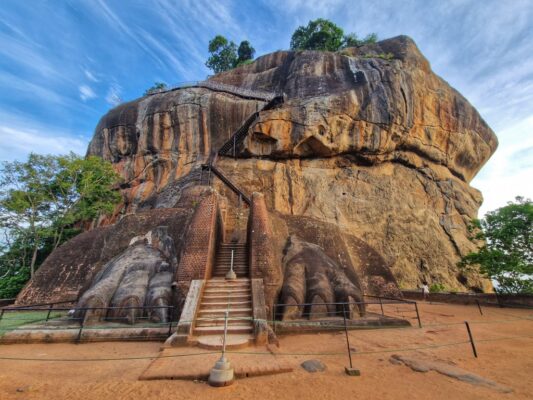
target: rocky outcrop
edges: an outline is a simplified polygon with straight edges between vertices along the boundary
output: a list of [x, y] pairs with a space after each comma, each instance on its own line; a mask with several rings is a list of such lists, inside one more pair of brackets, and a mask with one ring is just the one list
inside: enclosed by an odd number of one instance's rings
[[183, 241], [183, 235], [194, 209], [178, 209], [150, 210], [126, 216], [114, 225], [99, 228], [82, 233], [61, 246], [50, 255], [37, 271], [33, 280], [28, 283], [17, 298], [17, 304], [37, 304], [71, 300], [75, 302], [88, 289], [95, 278], [112, 259], [124, 253], [128, 248], [132, 239], [160, 226], [167, 226], [169, 235], [175, 245], [176, 254], [180, 254]]
[[[260, 192], [272, 219], [272, 248], [264, 254], [274, 254], [276, 282], [269, 289], [269, 300], [290, 292], [305, 300], [314, 292], [289, 282], [298, 268], [287, 254], [306, 248], [296, 259], [305, 260], [306, 270], [320, 278], [321, 296], [330, 299], [359, 298], [361, 293], [397, 294], [397, 286], [414, 287], [423, 281], [443, 283], [448, 289], [485, 289], [491, 286], [477, 274], [459, 271], [456, 265], [461, 256], [474, 249], [468, 238], [468, 224], [477, 214], [483, 196], [468, 184], [498, 146], [495, 135], [467, 100], [432, 72], [429, 64], [411, 39], [401, 36], [371, 45], [334, 52], [280, 51], [260, 57], [255, 62], [212, 77], [210, 82], [281, 94], [284, 102], [263, 111], [266, 101], [245, 97], [242, 91], [218, 90], [208, 86], [183, 88], [152, 95], [118, 106], [100, 120], [87, 152], [111, 161], [125, 180], [121, 188], [124, 200], [119, 213], [108, 222], [124, 217], [116, 226], [147, 211], [156, 216], [177, 208], [189, 209], [195, 206], [195, 195], [208, 181], [200, 168], [254, 112], [259, 113], [249, 126], [246, 137], [235, 146], [235, 157], [219, 156], [216, 166], [244, 193]], [[125, 250], [127, 243], [105, 257], [99, 256], [54, 268], [91, 277], [109, 260]], [[218, 178], [211, 177], [212, 186], [220, 195], [219, 204], [236, 207], [238, 199]], [[108, 232], [118, 228], [108, 227], [85, 233], [75, 240], [114, 241]], [[173, 240], [179, 248], [187, 225], [158, 224], [177, 230]], [[68, 243], [50, 257], [54, 260], [73, 246]], [[48, 278], [52, 275], [52, 260], [44, 264]], [[49, 284], [67, 285], [54, 275]], [[31, 284], [22, 295], [27, 299], [36, 284]], [[321, 266], [312, 265], [313, 260], [321, 260]]]
[[96, 275], [89, 289], [85, 291], [77, 303], [75, 318], [84, 320], [85, 324], [98, 322], [104, 319], [132, 324], [140, 320], [166, 323], [172, 314], [173, 299], [172, 290], [172, 284], [177, 266], [176, 246], [173, 240], [168, 234], [168, 227], [160, 226], [142, 236], [134, 237], [125, 251], [107, 263]]

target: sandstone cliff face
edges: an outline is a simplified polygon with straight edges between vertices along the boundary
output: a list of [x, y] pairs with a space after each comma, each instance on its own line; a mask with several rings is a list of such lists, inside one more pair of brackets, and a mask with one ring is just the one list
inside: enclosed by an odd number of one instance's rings
[[[313, 222], [315, 227], [331, 226], [346, 247], [349, 263], [363, 279], [376, 265], [376, 257], [364, 258], [368, 252], [379, 255], [381, 271], [371, 276], [386, 276], [390, 271], [400, 286], [412, 287], [424, 280], [442, 283], [450, 289], [481, 288], [488, 283], [474, 275], [464, 275], [455, 267], [459, 257], [474, 249], [467, 238], [467, 225], [476, 215], [483, 197], [468, 184], [498, 146], [495, 135], [467, 100], [431, 71], [429, 64], [409, 37], [398, 37], [371, 45], [338, 52], [278, 52], [261, 57], [254, 63], [215, 76], [210, 80], [244, 88], [284, 93], [285, 101], [281, 106], [260, 113], [243, 143], [236, 148], [236, 158], [219, 157], [217, 165], [246, 193], [263, 192], [268, 208], [278, 221], [275, 225], [281, 253], [289, 236], [303, 232], [304, 220]], [[186, 188], [200, 184], [200, 167], [253, 112], [262, 108], [264, 102], [204, 88], [188, 88], [145, 97], [112, 109], [98, 124], [88, 152], [113, 162], [124, 178], [122, 213], [131, 213], [142, 209], [176, 207]], [[229, 202], [235, 202], [233, 195], [219, 180], [212, 183]], [[320, 239], [306, 238], [308, 243], [319, 244]], [[390, 61], [379, 55], [393, 54]], [[333, 260], [340, 255], [327, 254]]]

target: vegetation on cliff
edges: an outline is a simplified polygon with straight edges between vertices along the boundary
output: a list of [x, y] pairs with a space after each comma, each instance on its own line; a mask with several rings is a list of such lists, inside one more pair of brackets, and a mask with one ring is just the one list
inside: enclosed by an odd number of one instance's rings
[[75, 223], [92, 220], [103, 214], [112, 212], [121, 197], [119, 193], [113, 186], [117, 184], [119, 179], [111, 164], [93, 156], [84, 159], [72, 153], [64, 156], [38, 155], [31, 153], [25, 162], [5, 162], [0, 172], [0, 229], [4, 237], [0, 242], [0, 297], [8, 297], [16, 295], [28, 278], [33, 276], [36, 269], [55, 248], [81, 231]]
[[311, 21], [305, 26], [301, 26], [296, 29], [292, 36], [290, 46], [291, 50], [309, 50], [336, 51], [342, 48], [349, 47], [355, 47], [377, 42], [377, 34], [373, 33], [368, 35], [363, 39], [359, 39], [355, 33], [350, 33], [345, 35], [343, 29], [332, 22], [325, 19], [320, 18]]
[[[356, 47], [368, 44], [376, 43], [378, 38], [376, 33], [372, 33], [368, 35], [363, 39], [359, 39], [355, 33], [344, 34], [344, 30], [332, 22], [326, 19], [319, 18], [308, 22], [307, 26], [299, 26], [292, 35], [290, 45], [291, 50], [303, 50], [336, 51], [348, 47]], [[221, 35], [217, 35], [209, 42], [208, 49], [210, 55], [206, 63], [207, 67], [213, 70], [215, 74], [226, 71], [245, 64], [252, 62], [255, 52], [249, 41], [242, 41], [238, 48], [234, 42], [229, 40]], [[160, 88], [155, 86], [147, 91]]]
[[242, 41], [238, 48], [235, 43], [220, 35], [218, 35], [209, 42], [208, 49], [210, 56], [205, 64], [216, 73], [222, 72], [250, 62], [253, 58], [255, 50], [251, 45], [249, 41]]
[[533, 293], [533, 201], [517, 197], [515, 202], [488, 213], [484, 219], [474, 221], [472, 227], [472, 241], [483, 241], [483, 245], [477, 252], [468, 254], [460, 261], [460, 266], [467, 268], [480, 265], [481, 272], [497, 282], [496, 290], [505, 293]]

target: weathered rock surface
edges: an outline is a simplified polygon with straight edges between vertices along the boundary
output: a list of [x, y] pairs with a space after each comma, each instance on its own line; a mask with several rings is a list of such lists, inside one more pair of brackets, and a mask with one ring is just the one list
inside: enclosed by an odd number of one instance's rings
[[416, 372], [421, 372], [425, 373], [430, 371], [434, 371], [447, 376], [472, 385], [484, 387], [494, 390], [501, 393], [509, 393], [513, 392], [513, 389], [493, 381], [444, 362], [440, 361], [395, 354], [390, 357], [390, 362], [399, 365], [403, 364], [409, 367]]
[[312, 360], [307, 360], [305, 361], [301, 364], [302, 368], [311, 373], [319, 372], [323, 372], [327, 369], [326, 365], [319, 360], [315, 359], [310, 359]]
[[168, 226], [168, 232], [175, 245], [175, 253], [179, 254], [183, 240], [184, 228], [188, 225], [193, 209], [178, 209], [151, 210], [125, 216], [117, 224], [98, 228], [81, 234], [61, 246], [51, 254], [37, 271], [33, 280], [29, 282], [16, 299], [18, 304], [37, 304], [78, 299], [91, 285], [96, 275], [100, 273], [106, 264], [115, 257], [120, 256], [129, 247], [131, 240], [137, 236], [142, 235], [159, 226]]
[[89, 289], [83, 293], [77, 304], [75, 318], [84, 319], [86, 323], [93, 323], [106, 319], [133, 324], [137, 321], [142, 319], [154, 322], [167, 322], [172, 314], [173, 297], [171, 287], [177, 267], [177, 259], [174, 240], [168, 235], [168, 227], [159, 226], [145, 235], [134, 237], [125, 251], [107, 263], [96, 275]]
[[[261, 57], [254, 63], [213, 77], [213, 81], [249, 88], [284, 93], [286, 102], [279, 107], [262, 112], [237, 152], [237, 159], [219, 158], [218, 165], [247, 193], [257, 191], [265, 194], [268, 208], [282, 215], [303, 216], [336, 225], [344, 233], [354, 236], [375, 249], [401, 285], [413, 287], [423, 280], [440, 282], [451, 289], [481, 288], [486, 284], [476, 276], [462, 274], [455, 268], [459, 257], [474, 249], [467, 237], [467, 223], [475, 217], [482, 200], [481, 193], [467, 185], [498, 146], [495, 135], [467, 100], [431, 71], [429, 64], [409, 37], [398, 37], [364, 47], [345, 50], [339, 53], [281, 51]], [[114, 109], [100, 121], [88, 151], [114, 162], [127, 181], [124, 191], [126, 212], [141, 207], [172, 206], [183, 186], [193, 184], [199, 165], [231, 135], [249, 115], [264, 103], [202, 88], [190, 88], [146, 97]], [[379, 58], [383, 53], [393, 53], [393, 60]], [[218, 181], [220, 192], [228, 193]]]
[[[449, 289], [480, 289], [490, 287], [478, 274], [460, 272], [455, 263], [474, 248], [468, 237], [467, 225], [477, 214], [483, 196], [468, 184], [498, 146], [495, 135], [467, 100], [431, 71], [429, 64], [411, 39], [401, 36], [371, 45], [336, 52], [281, 51], [263, 56], [253, 63], [212, 77], [210, 81], [255, 90], [284, 93], [284, 104], [260, 113], [248, 130], [247, 136], [235, 149], [235, 158], [219, 156], [217, 166], [245, 193], [261, 192], [273, 219], [276, 254], [287, 288], [294, 267], [287, 257], [293, 238], [299, 238], [305, 248], [314, 250], [327, 265], [335, 265], [326, 271], [341, 271], [346, 278], [342, 286], [349, 289], [341, 296], [328, 296], [324, 284], [321, 294], [328, 298], [358, 297], [360, 292], [388, 294], [397, 291], [397, 286], [414, 287], [423, 281], [443, 283]], [[201, 182], [201, 165], [226, 142], [251, 114], [261, 109], [266, 103], [229, 92], [197, 87], [175, 90], [149, 96], [118, 106], [103, 117], [96, 128], [87, 153], [112, 161], [125, 180], [122, 189], [124, 201], [120, 211], [110, 222], [127, 213], [126, 220], [143, 215], [140, 211], [147, 210], [154, 216], [164, 215], [171, 208], [193, 208], [194, 196]], [[116, 234], [117, 225], [88, 232], [63, 246], [48, 259], [36, 281], [50, 280], [41, 287], [69, 287], [72, 293], [78, 292], [82, 275], [91, 279], [98, 270], [127, 247], [108, 244], [115, 240], [124, 243]], [[114, 248], [105, 256], [88, 254], [78, 257], [73, 244], [101, 243], [96, 248]], [[144, 234], [155, 226], [168, 225], [175, 243], [180, 247], [186, 223], [176, 225], [158, 222], [135, 234]], [[237, 206], [236, 196], [220, 181], [214, 178], [213, 185], [223, 198], [220, 203]], [[21, 298], [30, 298], [36, 283], [25, 289]], [[77, 260], [67, 267], [66, 254]], [[323, 275], [322, 267], [307, 268]], [[297, 296], [309, 297], [307, 288]], [[279, 282], [274, 289], [282, 291], [283, 282]], [[392, 60], [382, 57], [387, 53], [393, 54]], [[77, 277], [65, 278], [65, 272]]]

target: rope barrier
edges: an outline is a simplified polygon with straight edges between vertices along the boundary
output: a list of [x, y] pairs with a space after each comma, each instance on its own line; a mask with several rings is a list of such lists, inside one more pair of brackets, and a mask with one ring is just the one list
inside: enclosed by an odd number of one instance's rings
[[[87, 362], [110, 361], [152, 360], [159, 358], [179, 358], [215, 354], [219, 354], [219, 351], [213, 351], [209, 352], [204, 352], [185, 354], [162, 355], [126, 357], [102, 358], [85, 358], [81, 359], [71, 358], [42, 358], [12, 357], [0, 356], [0, 360], [11, 361], [28, 361], [51, 362]], [[357, 355], [380, 354], [398, 352], [414, 351], [455, 346], [471, 343], [467, 340], [462, 341], [414, 347], [354, 352]], [[286, 356], [343, 356], [347, 352], [287, 352], [283, 353], [234, 351], [227, 350], [227, 353], [247, 355], [263, 355]], [[528, 338], [533, 338], [533, 335], [523, 335], [521, 336], [515, 336], [485, 339], [476, 339], [476, 342], [489, 342], [505, 340], [510, 340]]]

